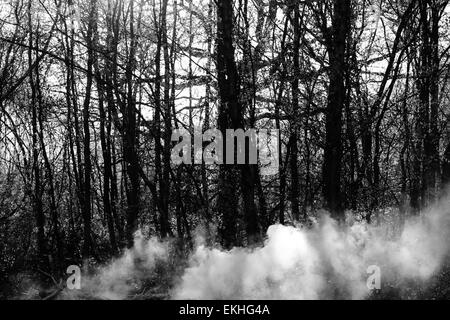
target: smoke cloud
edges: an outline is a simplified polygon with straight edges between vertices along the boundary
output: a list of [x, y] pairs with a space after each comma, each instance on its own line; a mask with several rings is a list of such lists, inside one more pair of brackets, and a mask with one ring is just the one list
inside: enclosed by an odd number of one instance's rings
[[382, 284], [390, 283], [401, 287], [411, 280], [423, 282], [429, 279], [438, 271], [449, 250], [450, 217], [447, 200], [424, 213], [421, 217], [411, 218], [406, 221], [402, 232], [397, 236], [393, 230], [393, 224], [385, 222], [375, 226], [360, 222], [344, 227], [339, 227], [336, 222], [324, 215], [312, 229], [304, 229], [287, 226], [275, 225], [270, 227], [263, 247], [252, 249], [237, 248], [227, 251], [199, 246], [192, 255], [189, 266], [173, 292], [173, 299], [331, 299], [335, 298], [356, 299], [366, 299], [371, 293], [367, 286], [369, 266], [377, 266], [381, 272]]
[[418, 216], [409, 218], [403, 223], [403, 228], [399, 228], [400, 214], [394, 210], [385, 210], [374, 225], [356, 221], [341, 227], [323, 212], [311, 228], [276, 225], [269, 227], [264, 245], [254, 248], [235, 248], [229, 251], [205, 246], [201, 240], [187, 261], [175, 262], [180, 267], [177, 272], [170, 268], [172, 245], [168, 242], [161, 242], [154, 238], [146, 240], [141, 233], [137, 234], [134, 248], [127, 250], [122, 256], [106, 266], [98, 269], [94, 276], [82, 277], [82, 291], [65, 290], [61, 298], [66, 299], [74, 298], [129, 299], [149, 286], [157, 286], [163, 272], [170, 278], [170, 285], [164, 290], [169, 293], [158, 298], [183, 299], [368, 299], [372, 293], [367, 286], [371, 266], [375, 266], [381, 271], [381, 292], [390, 287], [403, 288], [414, 281], [423, 287], [439, 271], [449, 252], [450, 228], [449, 198]]
[[154, 238], [148, 240], [144, 238], [141, 232], [137, 232], [135, 238], [135, 243], [134, 247], [125, 251], [122, 256], [104, 267], [100, 267], [94, 274], [87, 277], [83, 275], [81, 279], [81, 291], [75, 290], [65, 290], [61, 298], [66, 299], [75, 299], [92, 298], [114, 300], [133, 298], [129, 295], [139, 293], [146, 283], [150, 282], [157, 276], [156, 269], [159, 263], [163, 264], [168, 261], [169, 253], [169, 242], [163, 243]]

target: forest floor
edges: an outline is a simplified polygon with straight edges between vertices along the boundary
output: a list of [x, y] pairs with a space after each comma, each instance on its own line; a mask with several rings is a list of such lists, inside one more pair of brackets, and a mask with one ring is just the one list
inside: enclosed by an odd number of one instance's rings
[[[46, 289], [42, 289], [37, 283], [38, 274], [27, 272], [8, 277], [7, 281], [0, 281], [0, 300], [5, 299], [75, 299], [79, 300], [112, 299], [155, 300], [166, 300], [171, 298], [174, 287], [183, 274], [188, 264], [188, 259], [173, 256], [169, 263], [165, 262], [156, 265], [151, 273], [145, 273], [145, 278], [135, 275], [122, 277], [122, 279], [108, 279], [109, 283], [105, 285], [93, 276], [88, 289], [70, 291], [64, 288], [65, 281], [50, 280]], [[419, 280], [392, 279], [388, 280], [382, 279], [382, 289], [372, 293], [367, 299], [372, 300], [445, 300], [450, 299], [450, 253], [442, 264], [439, 270], [430, 278], [425, 281]], [[346, 299], [345, 295], [336, 295], [336, 299]], [[105, 288], [99, 289], [102, 285]], [[121, 294], [116, 295], [117, 291]]]
[[[367, 299], [372, 300], [445, 300], [450, 299], [450, 256], [440, 270], [431, 278], [426, 281], [416, 280], [402, 281], [400, 282], [393, 281], [382, 284], [382, 289], [372, 293]], [[21, 282], [14, 285], [3, 283], [0, 286], [0, 299], [30, 299], [34, 300], [47, 299], [66, 299], [89, 300], [108, 299], [108, 297], [99, 296], [88, 291], [82, 291], [74, 293], [65, 289], [61, 286], [49, 286], [47, 290], [38, 289], [30, 274], [23, 274], [18, 277], [14, 277], [14, 280]], [[152, 279], [148, 279], [138, 284], [124, 296], [120, 299], [135, 300], [166, 300], [171, 298], [171, 291], [173, 287], [173, 282], [167, 274], [157, 273]]]

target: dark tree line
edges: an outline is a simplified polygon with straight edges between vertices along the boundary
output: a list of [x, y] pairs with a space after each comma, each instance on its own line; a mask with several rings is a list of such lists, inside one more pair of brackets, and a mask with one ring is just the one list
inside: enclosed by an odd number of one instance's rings
[[[309, 223], [319, 209], [326, 208], [336, 220], [344, 221], [346, 212], [370, 223], [384, 208], [399, 207], [403, 215], [416, 214], [443, 195], [450, 178], [450, 145], [448, 125], [449, 25], [448, 0], [325, 0], [321, 1], [229, 0], [67, 0], [10, 0], [0, 3], [0, 276], [32, 268], [58, 275], [69, 264], [86, 259], [102, 261], [133, 245], [134, 233], [139, 229], [162, 238], [177, 238], [181, 247], [188, 250], [199, 227], [203, 228], [210, 244], [219, 243], [226, 248], [260, 243], [268, 226], [275, 224]], [[194, 134], [196, 128], [217, 128], [225, 135], [227, 129], [280, 129], [278, 175], [262, 175], [261, 165], [172, 165], [172, 131], [183, 128]]]

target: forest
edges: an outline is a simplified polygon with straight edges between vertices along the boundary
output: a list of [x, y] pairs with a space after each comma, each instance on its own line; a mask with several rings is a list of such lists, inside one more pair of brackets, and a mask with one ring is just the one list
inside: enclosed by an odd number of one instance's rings
[[[273, 258], [284, 269], [282, 278], [266, 272], [254, 282], [268, 281], [261, 297], [321, 298], [325, 284], [310, 273], [298, 275], [298, 286], [304, 288], [314, 279], [318, 292], [295, 291], [271, 283], [289, 281], [297, 263], [313, 268], [311, 261], [327, 261], [338, 287], [343, 276], [334, 261], [353, 263], [354, 259], [326, 252], [326, 246], [317, 244], [332, 233], [343, 240], [343, 252], [355, 235], [353, 226], [362, 226], [370, 235], [360, 252], [385, 241], [360, 264], [351, 264], [356, 274], [366, 274], [367, 260], [380, 264], [382, 246], [406, 254], [397, 259], [389, 250], [389, 267], [396, 282], [404, 274], [414, 274], [406, 280], [411, 287], [433, 278], [425, 297], [450, 297], [450, 277], [440, 276], [446, 265], [450, 235], [450, 209], [446, 186], [450, 180], [450, 1], [444, 0], [0, 0], [0, 299], [20, 297], [31, 283], [38, 288], [35, 299], [63, 296], [67, 267], [77, 265], [90, 274], [109, 264], [114, 265], [133, 254], [133, 275], [142, 274], [142, 261], [152, 264], [151, 276], [140, 280], [139, 293], [146, 292], [151, 298], [254, 297], [245, 290], [212, 290], [210, 286], [186, 290], [196, 279], [192, 272], [192, 256], [200, 258], [202, 250], [219, 259], [219, 251], [230, 258], [231, 270], [217, 272], [227, 280], [240, 255], [248, 252], [249, 266], [255, 266], [287, 242], [307, 243], [323, 260], [296, 249], [286, 253], [295, 263], [286, 265], [283, 257]], [[173, 163], [174, 131], [184, 130], [192, 135], [214, 128], [225, 135], [227, 130], [277, 130], [278, 171], [265, 175], [262, 163]], [[325, 297], [362, 297], [354, 287], [340, 290]], [[424, 255], [416, 258], [424, 261], [417, 270], [406, 265], [414, 250]], [[169, 259], [153, 261], [159, 251], [169, 251]], [[398, 293], [384, 291], [379, 298], [400, 297]], [[175, 294], [167, 294], [180, 283], [184, 283]], [[423, 297], [409, 290], [405, 297]], [[417, 230], [419, 244], [411, 242]], [[111, 298], [131, 298], [128, 293]]]

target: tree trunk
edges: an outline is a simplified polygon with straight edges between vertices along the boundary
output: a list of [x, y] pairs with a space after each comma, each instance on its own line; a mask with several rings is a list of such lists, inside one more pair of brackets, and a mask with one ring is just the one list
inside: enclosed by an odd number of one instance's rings
[[[217, 69], [219, 93], [220, 102], [219, 106], [218, 127], [224, 137], [226, 137], [226, 130], [232, 128], [236, 129], [241, 127], [241, 110], [238, 99], [239, 97], [238, 76], [234, 57], [233, 36], [233, 0], [217, 1]], [[222, 164], [219, 169], [219, 192], [217, 205], [219, 213], [222, 217], [222, 224], [220, 227], [220, 232], [222, 243], [225, 248], [229, 248], [237, 244], [237, 232], [238, 200], [236, 189], [238, 172], [236, 166], [232, 165]], [[225, 140], [223, 146], [223, 159], [226, 159]]]
[[300, 18], [299, 5], [295, 4], [293, 8], [294, 17], [293, 18], [294, 39], [293, 48], [293, 80], [291, 84], [292, 88], [292, 112], [290, 124], [290, 135], [289, 144], [291, 148], [290, 159], [290, 170], [291, 182], [290, 197], [293, 217], [297, 222], [300, 218], [299, 201], [299, 194], [300, 192], [299, 187], [298, 164], [298, 136], [300, 120], [298, 116], [299, 102], [299, 74], [300, 70], [299, 61], [300, 39], [300, 26], [299, 22]]
[[342, 112], [344, 107], [346, 91], [345, 89], [346, 57], [346, 49], [351, 27], [351, 0], [334, 0], [333, 5], [332, 28], [331, 33], [328, 37], [327, 43], [329, 59], [329, 75], [330, 81], [328, 91], [328, 102], [325, 114], [325, 128], [326, 132], [324, 156], [323, 171], [323, 192], [325, 203], [325, 207], [331, 212], [332, 216], [340, 220], [344, 218], [343, 213], [341, 191], [342, 141]]
[[136, 36], [134, 30], [134, 0], [131, 0], [129, 5], [130, 19], [129, 26], [130, 46], [126, 70], [126, 80], [127, 92], [126, 107], [124, 111], [123, 140], [123, 156], [126, 167], [126, 171], [129, 182], [126, 189], [127, 202], [126, 219], [126, 235], [127, 247], [131, 248], [134, 244], [134, 234], [137, 229], [137, 222], [139, 210], [139, 191], [140, 187], [139, 172], [139, 167], [137, 149], [136, 113], [135, 109], [136, 105], [133, 90], [133, 72], [135, 68], [136, 60], [135, 56], [136, 50]]
[[97, 4], [96, 0], [91, 0], [90, 4], [88, 25], [86, 37], [86, 41], [88, 53], [87, 62], [86, 89], [83, 105], [83, 129], [84, 137], [83, 142], [84, 172], [83, 197], [82, 208], [84, 228], [84, 233], [83, 256], [86, 258], [90, 256], [93, 249], [91, 223], [92, 218], [91, 207], [91, 181], [92, 169], [90, 143], [91, 143], [90, 132], [90, 106], [93, 81], [93, 67], [95, 58], [94, 55], [95, 53], [93, 37], [97, 22]]
[[49, 262], [47, 254], [47, 243], [45, 235], [45, 217], [43, 209], [42, 196], [41, 175], [39, 161], [38, 118], [36, 92], [34, 77], [34, 71], [32, 67], [33, 59], [32, 49], [33, 45], [33, 29], [31, 17], [32, 15], [31, 1], [28, 2], [28, 17], [29, 37], [28, 60], [30, 71], [29, 79], [30, 83], [31, 93], [32, 133], [32, 162], [33, 160], [32, 168], [34, 181], [34, 185], [32, 197], [34, 216], [36, 221], [37, 237], [37, 246], [38, 264], [41, 269], [48, 272], [49, 266]]

